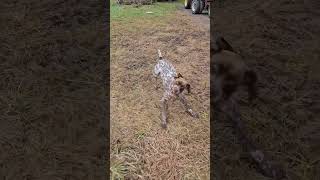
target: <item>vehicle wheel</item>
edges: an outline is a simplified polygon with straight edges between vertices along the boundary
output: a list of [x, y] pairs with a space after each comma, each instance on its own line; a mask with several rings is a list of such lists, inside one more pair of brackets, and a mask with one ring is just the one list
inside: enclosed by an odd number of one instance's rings
[[191, 5], [191, 0], [184, 0], [184, 5], [185, 9], [190, 9]]
[[193, 14], [199, 14], [200, 12], [201, 5], [200, 4], [200, 0], [192, 0], [191, 9]]
[[205, 3], [204, 0], [200, 0], [200, 9], [199, 13], [203, 13], [201, 12], [203, 11], [205, 7]]

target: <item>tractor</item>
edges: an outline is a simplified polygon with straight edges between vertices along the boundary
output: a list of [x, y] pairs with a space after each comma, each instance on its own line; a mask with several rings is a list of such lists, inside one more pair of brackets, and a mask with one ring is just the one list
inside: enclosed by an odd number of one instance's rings
[[208, 10], [209, 17], [210, 15], [210, 2], [214, 1], [212, 0], [185, 0], [184, 3], [185, 10], [186, 9], [190, 9], [190, 7], [193, 14], [198, 14], [202, 13], [203, 10]]

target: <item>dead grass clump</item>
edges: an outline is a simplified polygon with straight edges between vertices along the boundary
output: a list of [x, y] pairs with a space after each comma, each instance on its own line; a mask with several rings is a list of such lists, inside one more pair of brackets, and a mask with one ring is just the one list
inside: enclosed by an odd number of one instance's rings
[[[111, 160], [112, 164], [110, 169], [112, 178], [144, 179], [208, 179], [209, 161], [209, 145], [208, 140], [199, 140], [193, 141], [191, 136], [197, 136], [186, 128], [181, 127], [176, 129], [174, 127], [171, 132], [160, 130], [156, 130], [133, 139], [133, 143], [129, 144], [124, 141], [119, 144], [114, 144], [111, 156]], [[184, 136], [186, 137], [175, 138], [185, 128], [188, 135]]]
[[[190, 152], [194, 151], [189, 147], [191, 146], [182, 145], [179, 141], [169, 137], [165, 137], [161, 138], [147, 138], [139, 144], [144, 148], [142, 148], [144, 156], [143, 159], [145, 168], [147, 169], [147, 173], [146, 177], [151, 178], [157, 177], [161, 179], [182, 179], [187, 172], [189, 161], [190, 161], [188, 156]], [[153, 160], [157, 159], [157, 161]]]

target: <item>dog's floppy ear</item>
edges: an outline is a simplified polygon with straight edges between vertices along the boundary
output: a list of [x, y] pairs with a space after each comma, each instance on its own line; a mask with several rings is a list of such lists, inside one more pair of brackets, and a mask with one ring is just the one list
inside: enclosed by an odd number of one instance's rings
[[175, 79], [179, 78], [183, 78], [184, 77], [180, 74], [182, 73], [178, 73], [176, 77], [174, 77]]
[[191, 88], [190, 84], [186, 84], [186, 88], [189, 94], [190, 92], [191, 94]]
[[218, 37], [216, 37], [214, 43], [212, 44], [212, 48], [211, 53], [213, 54], [221, 52], [223, 50], [227, 50], [233, 52], [235, 52], [231, 45], [223, 38], [225, 37], [220, 36]]

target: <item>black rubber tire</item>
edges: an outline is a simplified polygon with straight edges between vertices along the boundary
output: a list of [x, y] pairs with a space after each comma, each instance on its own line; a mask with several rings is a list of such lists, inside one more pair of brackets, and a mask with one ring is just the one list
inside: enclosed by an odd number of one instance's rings
[[200, 9], [199, 13], [203, 13], [201, 12], [203, 11], [205, 7], [205, 3], [204, 0], [200, 0]]
[[191, 4], [192, 0], [184, 0], [184, 5], [185, 9], [190, 9], [191, 8]]
[[201, 9], [200, 10], [201, 6], [200, 2], [201, 4], [200, 0], [192, 0], [191, 9], [193, 14], [199, 14]]

